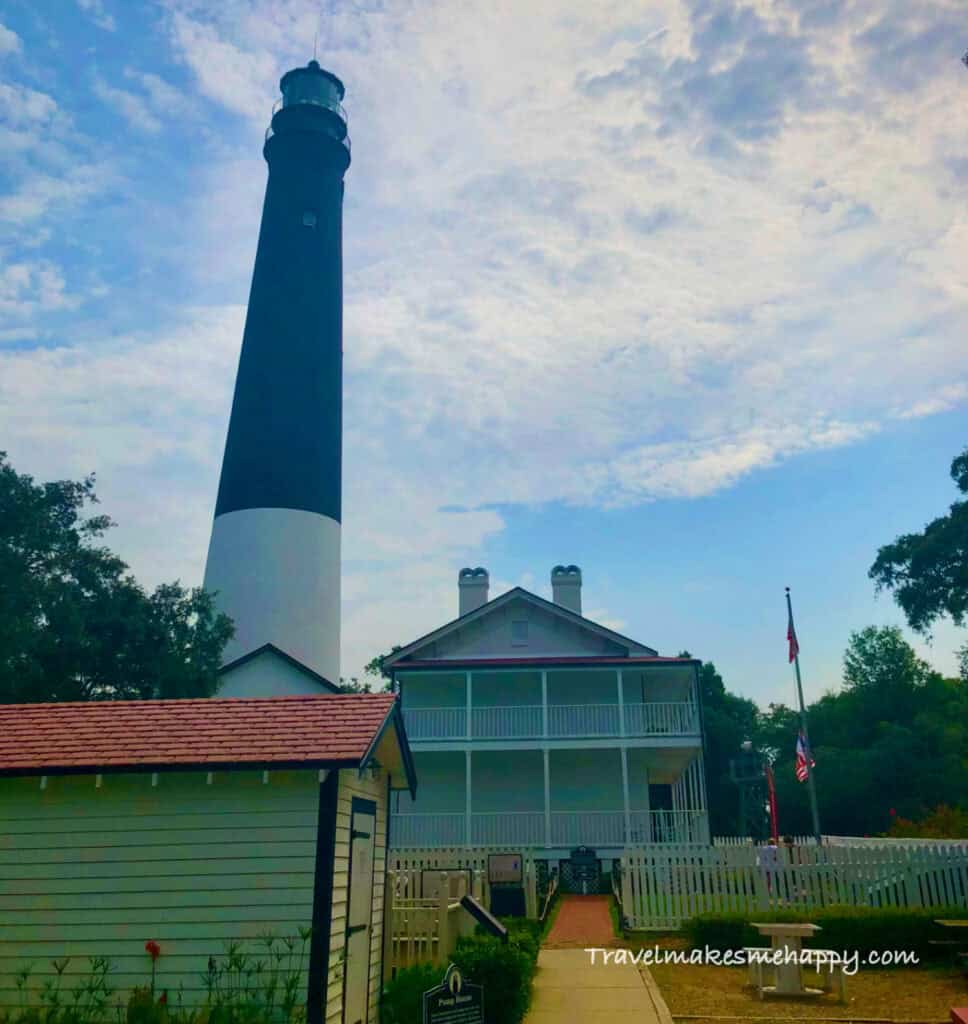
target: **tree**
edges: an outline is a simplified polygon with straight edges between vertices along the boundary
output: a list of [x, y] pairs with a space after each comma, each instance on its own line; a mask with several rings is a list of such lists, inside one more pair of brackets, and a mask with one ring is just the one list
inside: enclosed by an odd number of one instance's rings
[[[721, 676], [712, 662], [701, 664], [699, 672], [699, 683], [703, 713], [707, 799], [712, 834], [731, 834], [736, 831], [739, 806], [739, 791], [729, 775], [729, 760], [738, 756], [742, 742], [747, 739], [752, 739], [756, 732], [757, 709], [754, 702], [728, 692]], [[689, 652], [681, 652], [679, 657], [689, 657]]]
[[[922, 532], [902, 535], [892, 543], [880, 548], [869, 573], [878, 590], [887, 589], [892, 591], [911, 628], [925, 634], [937, 619], [948, 614], [957, 626], [963, 625], [968, 611], [968, 499], [952, 503], [948, 514], [931, 521]], [[968, 495], [968, 447], [951, 464], [950, 474], [961, 492]]]
[[0, 703], [79, 700], [196, 697], [214, 693], [223, 648], [233, 632], [231, 620], [215, 611], [211, 595], [200, 589], [186, 590], [176, 582], [162, 585], [149, 595], [141, 588], [120, 558], [97, 542], [113, 524], [106, 515], [84, 517], [86, 506], [96, 504], [93, 475], [81, 481], [60, 481], [36, 484], [31, 476], [18, 474], [0, 451]]
[[[812, 747], [816, 762], [817, 791], [822, 829], [830, 834], [873, 835], [887, 831], [895, 814], [917, 821], [940, 803], [968, 807], [968, 687], [960, 680], [943, 678], [919, 658], [896, 627], [869, 627], [851, 635], [844, 658], [843, 689], [826, 694], [808, 708]], [[793, 710], [773, 705], [760, 721], [759, 745], [774, 744], [779, 748], [776, 777], [782, 831], [797, 833], [810, 832], [810, 816], [805, 786], [794, 779], [794, 746], [798, 725]]]

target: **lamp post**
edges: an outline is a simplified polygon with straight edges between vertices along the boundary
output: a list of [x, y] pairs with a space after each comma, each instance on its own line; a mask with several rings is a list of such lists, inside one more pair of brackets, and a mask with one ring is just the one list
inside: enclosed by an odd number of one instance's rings
[[730, 760], [730, 777], [739, 789], [739, 833], [758, 839], [762, 837], [763, 812], [760, 808], [765, 806], [764, 786], [765, 782], [764, 761], [763, 755], [755, 751], [751, 740], [747, 739], [742, 742], [739, 756]]

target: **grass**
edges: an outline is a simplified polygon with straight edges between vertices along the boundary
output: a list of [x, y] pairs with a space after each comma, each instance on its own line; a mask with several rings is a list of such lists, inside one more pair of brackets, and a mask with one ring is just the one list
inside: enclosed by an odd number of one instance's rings
[[[716, 1017], [732, 1017], [776, 1021], [786, 1018], [838, 1019], [843, 1020], [880, 1019], [903, 1021], [941, 1022], [949, 1020], [949, 1008], [968, 1003], [963, 974], [954, 966], [883, 969], [865, 969], [846, 979], [847, 1005], [840, 1005], [835, 995], [826, 995], [816, 1000], [760, 1000], [747, 983], [747, 968], [668, 964], [656, 964], [648, 968], [674, 1017], [690, 1017], [689, 1024], [713, 1023]], [[808, 985], [812, 975], [805, 974]]]

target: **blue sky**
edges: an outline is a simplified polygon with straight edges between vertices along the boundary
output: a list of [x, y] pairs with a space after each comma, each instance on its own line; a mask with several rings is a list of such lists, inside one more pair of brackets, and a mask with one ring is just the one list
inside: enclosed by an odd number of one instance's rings
[[[102, 502], [120, 523], [111, 540], [145, 582], [201, 581], [266, 174], [260, 146], [281, 73], [307, 60], [318, 30], [321, 60], [346, 81], [354, 161], [347, 178], [345, 221], [344, 673], [453, 616], [459, 567], [486, 564], [494, 592], [518, 582], [546, 594], [553, 563], [583, 565], [586, 610], [670, 654], [684, 647], [717, 663], [734, 689], [763, 701], [793, 697], [784, 651], [783, 585], [794, 587], [808, 692], [834, 687], [850, 630], [900, 620], [888, 596], [875, 599], [866, 571], [879, 545], [943, 512], [955, 496], [947, 464], [966, 443], [968, 244], [963, 14], [954, 0], [872, 4], [835, 0], [479, 4], [85, 0], [7, 0], [0, 12], [0, 418], [3, 442], [17, 468], [43, 478], [97, 471]], [[948, 672], [964, 633], [944, 624], [924, 653]]]

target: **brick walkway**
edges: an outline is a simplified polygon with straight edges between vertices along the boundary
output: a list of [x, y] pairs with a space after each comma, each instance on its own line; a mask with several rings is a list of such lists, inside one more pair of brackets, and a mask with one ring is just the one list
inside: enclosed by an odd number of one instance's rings
[[615, 940], [609, 908], [610, 897], [602, 895], [567, 895], [562, 897], [562, 902], [556, 917], [543, 945], [547, 949], [578, 947], [610, 947]]

